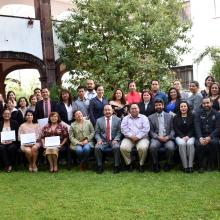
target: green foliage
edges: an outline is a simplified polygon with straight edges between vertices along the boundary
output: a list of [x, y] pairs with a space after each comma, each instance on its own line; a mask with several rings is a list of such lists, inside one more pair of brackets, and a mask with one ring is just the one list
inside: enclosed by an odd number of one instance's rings
[[220, 59], [218, 60], [216, 60], [213, 65], [211, 71], [211, 72], [214, 77], [216, 81], [220, 83]]
[[55, 101], [59, 101], [59, 94], [60, 88], [55, 84], [53, 84], [51, 88], [50, 86], [50, 96], [51, 100]]
[[211, 69], [211, 72], [213, 76], [216, 80], [218, 82], [220, 82], [220, 48], [218, 47], [207, 47], [198, 57], [195, 61], [196, 63], [200, 63], [203, 59], [204, 57], [209, 56], [213, 62], [213, 65]]
[[105, 87], [112, 90], [118, 87], [126, 89], [128, 80], [134, 79], [140, 88], [149, 83], [151, 79], [156, 78], [162, 81], [169, 81], [171, 74], [169, 69], [177, 64], [178, 56], [187, 50], [186, 45], [189, 41], [185, 34], [190, 29], [190, 24], [181, 22], [179, 14], [182, 4], [176, 0], [124, 0], [120, 1], [112, 0], [73, 0], [76, 9], [72, 11], [72, 16], [67, 20], [56, 25], [56, 31], [59, 37], [64, 43], [65, 47], [59, 48], [60, 57], [69, 70], [75, 70], [74, 77], [82, 80], [85, 77], [92, 77], [97, 82], [102, 83]]

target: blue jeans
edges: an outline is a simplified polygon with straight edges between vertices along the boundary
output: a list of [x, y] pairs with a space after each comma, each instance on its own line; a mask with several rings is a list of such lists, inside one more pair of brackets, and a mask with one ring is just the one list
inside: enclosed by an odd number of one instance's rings
[[88, 143], [84, 145], [76, 145], [76, 152], [78, 159], [79, 157], [80, 162], [87, 162], [90, 154], [91, 149], [91, 145]]

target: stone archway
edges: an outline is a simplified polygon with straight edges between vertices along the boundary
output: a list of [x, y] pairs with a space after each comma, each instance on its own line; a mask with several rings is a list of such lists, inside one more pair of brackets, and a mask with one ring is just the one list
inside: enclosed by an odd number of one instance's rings
[[5, 86], [4, 82], [7, 75], [11, 72], [15, 70], [22, 69], [36, 69], [38, 70], [40, 75], [40, 79], [42, 86], [46, 86], [47, 84], [47, 79], [45, 71], [45, 66], [42, 60], [30, 54], [24, 53], [14, 52], [8, 51], [10, 52], [1, 51], [0, 54], [0, 93], [4, 94], [5, 92]]

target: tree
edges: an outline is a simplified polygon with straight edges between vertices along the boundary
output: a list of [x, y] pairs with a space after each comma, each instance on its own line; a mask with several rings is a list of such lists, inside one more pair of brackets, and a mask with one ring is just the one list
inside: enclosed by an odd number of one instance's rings
[[204, 57], [209, 56], [211, 59], [213, 63], [211, 70], [211, 73], [217, 82], [220, 82], [220, 48], [218, 47], [207, 47], [198, 57], [195, 61], [195, 62], [199, 64], [203, 59]]
[[186, 45], [189, 41], [186, 34], [190, 27], [190, 23], [182, 22], [180, 18], [180, 12], [182, 8], [182, 4], [176, 0], [74, 0], [75, 7], [70, 18], [61, 23], [56, 26], [56, 30], [59, 38], [64, 42], [65, 47], [59, 48], [60, 57], [69, 70], [74, 70], [76, 76], [81, 77], [86, 74], [86, 78], [91, 75], [97, 81], [104, 84], [107, 88], [112, 89], [119, 87], [125, 89], [128, 80], [134, 80], [141, 86], [149, 83], [152, 78], [163, 80], [164, 84], [169, 83], [170, 67], [177, 65], [179, 55], [183, 53], [187, 50]]

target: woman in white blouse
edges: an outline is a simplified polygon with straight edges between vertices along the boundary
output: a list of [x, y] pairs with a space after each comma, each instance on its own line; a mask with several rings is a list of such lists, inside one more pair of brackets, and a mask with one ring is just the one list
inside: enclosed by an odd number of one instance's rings
[[74, 112], [77, 108], [75, 104], [72, 100], [72, 96], [70, 92], [68, 90], [64, 89], [62, 89], [60, 93], [60, 101], [57, 105], [57, 111], [62, 121], [70, 125], [72, 123], [73, 119], [73, 110]]

